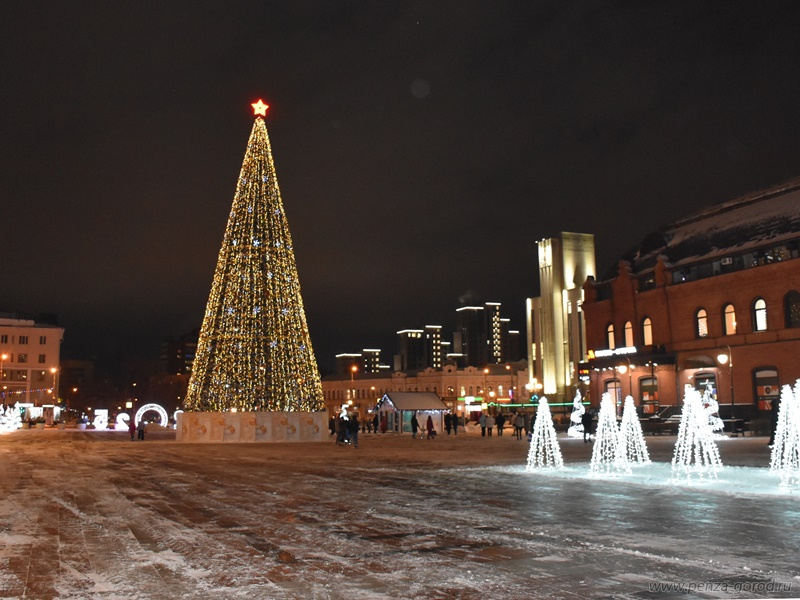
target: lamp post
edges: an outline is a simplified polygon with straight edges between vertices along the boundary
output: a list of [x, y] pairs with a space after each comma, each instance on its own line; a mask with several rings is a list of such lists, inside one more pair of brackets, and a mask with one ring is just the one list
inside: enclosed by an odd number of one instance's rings
[[726, 344], [727, 354], [721, 352], [717, 357], [718, 362], [723, 365], [728, 364], [729, 370], [730, 399], [731, 413], [729, 418], [734, 419], [734, 390], [732, 372], [733, 365], [732, 356], [732, 351], [730, 346]]
[[[0, 389], [1, 393], [4, 389], [5, 391], [5, 386], [3, 384], [4, 379], [2, 378], [4, 377], [3, 372], [3, 364], [8, 358], [8, 354], [4, 353], [0, 356], [0, 385], [3, 385], [2, 389]], [[4, 393], [1, 395], [4, 396]]]
[[353, 365], [352, 365], [350, 369], [351, 373], [350, 399], [351, 401], [353, 400], [355, 396], [354, 381], [354, 376], [358, 369], [358, 368], [355, 364]]
[[[53, 377], [53, 394], [54, 396], [53, 401], [54, 405], [58, 403], [58, 377], [59, 367], [52, 367], [50, 370]], [[69, 408], [67, 400], [67, 411]]]

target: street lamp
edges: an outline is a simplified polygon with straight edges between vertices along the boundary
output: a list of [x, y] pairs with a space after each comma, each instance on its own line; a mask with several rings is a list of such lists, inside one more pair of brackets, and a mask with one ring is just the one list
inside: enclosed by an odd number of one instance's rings
[[[354, 380], [354, 376], [358, 369], [357, 365], [353, 364], [350, 369], [351, 373], [351, 381], [350, 400], [351, 400], [355, 397]], [[349, 403], [352, 404], [352, 402]]]
[[[4, 353], [0, 356], [0, 385], [2, 385], [3, 379], [3, 364], [8, 358], [8, 354]], [[3, 389], [5, 389], [5, 386], [3, 386]]]
[[[50, 371], [53, 377], [53, 394], [54, 396], [53, 401], [54, 405], [58, 403], [58, 375], [59, 369], [56, 367], [51, 367]], [[70, 408], [67, 404], [67, 410]]]
[[730, 398], [731, 413], [729, 418], [734, 419], [734, 392], [732, 372], [733, 364], [731, 347], [726, 344], [727, 354], [721, 352], [717, 357], [718, 362], [722, 365], [728, 364], [729, 370]]

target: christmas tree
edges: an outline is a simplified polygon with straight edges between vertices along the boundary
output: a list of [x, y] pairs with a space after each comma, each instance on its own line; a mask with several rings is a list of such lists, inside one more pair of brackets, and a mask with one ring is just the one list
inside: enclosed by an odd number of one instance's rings
[[573, 410], [570, 417], [571, 424], [567, 433], [569, 437], [574, 437], [579, 438], [583, 437], [583, 433], [582, 416], [585, 412], [585, 407], [584, 407], [580, 391], [577, 391], [573, 402]]
[[770, 469], [779, 473], [781, 477], [781, 486], [787, 488], [794, 487], [800, 484], [800, 381], [797, 381], [794, 392], [789, 385], [784, 385], [781, 394], [777, 425], [771, 455]]
[[542, 397], [539, 401], [531, 439], [527, 461], [527, 470], [531, 471], [540, 468], [562, 468], [564, 464], [557, 438], [548, 402], [546, 397]]
[[648, 453], [640, 421], [637, 414], [632, 396], [628, 395], [625, 400], [622, 419], [620, 427], [617, 451], [621, 457], [624, 456], [626, 462], [631, 463], [645, 464], [651, 462]]
[[594, 475], [603, 474], [631, 473], [628, 462], [626, 453], [618, 451], [620, 436], [615, 413], [615, 405], [609, 393], [603, 393], [601, 401], [590, 467], [590, 474]]
[[707, 415], [702, 405], [702, 399], [700, 393], [691, 386], [686, 384], [684, 402], [676, 445], [672, 462], [672, 480], [677, 482], [682, 478], [689, 481], [693, 474], [703, 477], [707, 476], [715, 479], [718, 471], [722, 465], [717, 447], [714, 441], [714, 434], [709, 423]]
[[249, 139], [219, 255], [202, 326], [185, 404], [190, 411], [315, 411], [324, 407], [321, 383], [307, 325], [290, 233], [278, 185], [269, 139], [264, 121], [267, 106], [260, 100], [253, 105], [256, 117]]

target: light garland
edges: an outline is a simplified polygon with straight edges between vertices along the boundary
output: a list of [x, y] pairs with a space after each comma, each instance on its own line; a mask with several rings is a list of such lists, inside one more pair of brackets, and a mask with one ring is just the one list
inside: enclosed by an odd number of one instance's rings
[[603, 393], [601, 401], [590, 466], [590, 474], [595, 476], [603, 474], [612, 475], [631, 472], [625, 452], [618, 452], [620, 433], [616, 419], [615, 405], [609, 393]]
[[[219, 256], [201, 330], [185, 403], [187, 409], [197, 411], [314, 411], [324, 408], [322, 388], [305, 315], [291, 237], [277, 181], [268, 134], [263, 118], [258, 115], [252, 128]], [[260, 100], [253, 107], [262, 115], [267, 109]]]
[[722, 465], [718, 450], [714, 440], [714, 435], [706, 412], [703, 407], [700, 393], [691, 386], [686, 384], [684, 402], [677, 440], [672, 461], [672, 482], [689, 481], [694, 474], [700, 477], [716, 478], [718, 472]]
[[567, 435], [570, 437], [579, 438], [583, 437], [584, 429], [582, 423], [582, 416], [586, 410], [583, 404], [580, 391], [577, 391], [573, 402], [573, 410], [570, 417], [571, 426], [568, 429]]
[[646, 464], [651, 462], [649, 456], [644, 437], [642, 428], [636, 410], [632, 396], [628, 395], [625, 399], [617, 449], [618, 453], [627, 463]]
[[542, 397], [539, 401], [530, 444], [526, 469], [530, 471], [542, 468], [563, 468], [564, 464], [563, 459], [557, 439], [547, 397]]
[[778, 420], [771, 455], [770, 470], [779, 473], [781, 478], [780, 487], [787, 488], [800, 486], [800, 380], [798, 380], [793, 391], [789, 385], [783, 385], [781, 393]]

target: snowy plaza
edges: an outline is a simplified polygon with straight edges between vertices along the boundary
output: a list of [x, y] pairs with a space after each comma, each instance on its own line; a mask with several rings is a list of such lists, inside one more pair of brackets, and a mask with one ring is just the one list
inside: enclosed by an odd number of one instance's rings
[[333, 442], [284, 444], [185, 444], [176, 442], [171, 431], [149, 434], [144, 442], [131, 442], [125, 431], [20, 430], [0, 437], [0, 596], [6, 598], [540, 598], [799, 597], [800, 492], [779, 488], [777, 476], [769, 471], [770, 453], [765, 437], [720, 438], [717, 442], [723, 465], [717, 480], [670, 484], [670, 465], [676, 441], [675, 436], [647, 436], [651, 465], [633, 465], [630, 475], [589, 475], [592, 444], [558, 434], [565, 468], [526, 472], [528, 443], [508, 434], [484, 438], [472, 431], [430, 440], [393, 435], [362, 435], [359, 448], [337, 447]]

